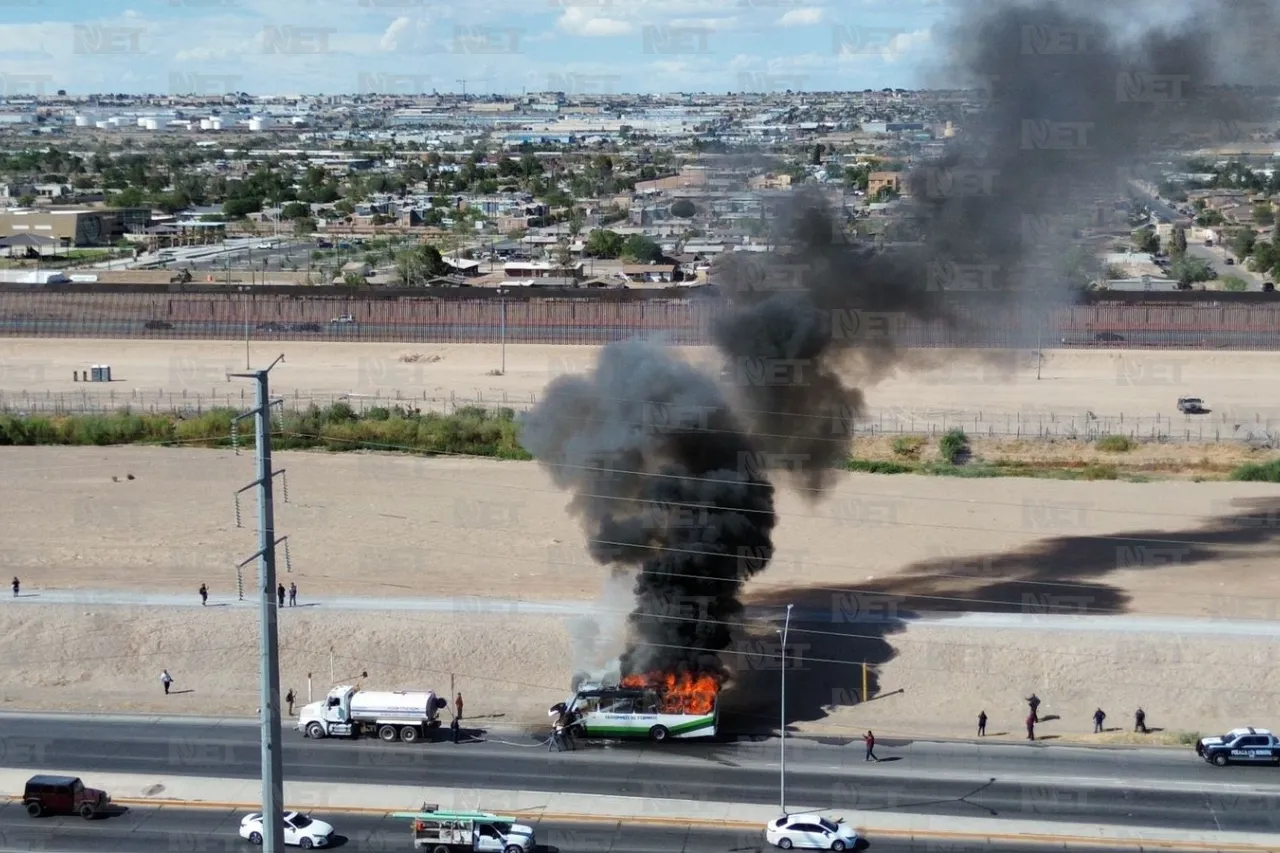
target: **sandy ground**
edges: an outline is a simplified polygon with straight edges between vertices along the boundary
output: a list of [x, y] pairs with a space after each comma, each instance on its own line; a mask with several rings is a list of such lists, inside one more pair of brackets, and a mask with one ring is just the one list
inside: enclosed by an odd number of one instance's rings
[[[1048, 350], [1036, 380], [1036, 358], [1034, 353], [915, 351], [904, 357], [896, 372], [875, 382], [852, 366], [846, 373], [857, 385], [874, 386], [868, 395], [870, 419], [904, 419], [948, 413], [996, 422], [1020, 413], [1026, 418], [1051, 413], [1070, 418], [1090, 411], [1101, 417], [1175, 417], [1177, 396], [1202, 396], [1214, 411], [1201, 420], [1214, 423], [1272, 421], [1280, 427], [1280, 354], [1236, 352], [1118, 351]], [[281, 353], [287, 360], [272, 373], [273, 391], [282, 396], [323, 397], [348, 394], [435, 400], [529, 401], [555, 376], [589, 370], [594, 362], [597, 347], [542, 345], [507, 345], [505, 375], [492, 375], [503, 362], [500, 346], [357, 343], [345, 344], [280, 342], [250, 344], [254, 366], [264, 366]], [[122, 403], [135, 394], [152, 400], [158, 395], [200, 395], [221, 400], [241, 394], [251, 401], [253, 391], [246, 379], [227, 385], [226, 371], [245, 369], [245, 344], [233, 342], [26, 339], [0, 340], [0, 393], [12, 398], [16, 392], [62, 392], [86, 390], [71, 374], [95, 364], [111, 364], [114, 381], [107, 387], [89, 386], [95, 393], [113, 392]], [[716, 358], [708, 348], [685, 348], [682, 353], [694, 360], [710, 363]]]
[[[1239, 483], [1165, 484], [849, 476], [818, 502], [780, 491], [775, 563], [748, 588], [756, 604], [800, 603], [832, 612], [1015, 611], [1031, 619], [1045, 610], [1276, 619], [1280, 582], [1272, 568], [1280, 507], [1272, 485]], [[794, 720], [831, 732], [966, 734], [979, 709], [991, 715], [991, 730], [1020, 734], [1021, 698], [1033, 689], [1045, 699], [1046, 734], [1088, 733], [1092, 709], [1100, 703], [1120, 725], [1141, 701], [1155, 727], [1211, 730], [1274, 711], [1274, 642], [1098, 634], [914, 628], [852, 637], [809, 634], [806, 664], [796, 672]], [[280, 453], [276, 465], [287, 470], [289, 502], [278, 505], [277, 532], [289, 536], [289, 578], [307, 595], [472, 596], [582, 601], [584, 611], [622, 613], [631, 601], [587, 556], [582, 533], [565, 511], [566, 499], [535, 464], [480, 460]], [[207, 582], [219, 596], [235, 589], [235, 565], [256, 550], [256, 505], [248, 495], [241, 503], [245, 527], [236, 529], [233, 493], [253, 479], [253, 457], [229, 452], [135, 448], [0, 448], [0, 549], [28, 592], [46, 588], [139, 588], [188, 592]], [[256, 705], [255, 618], [237, 609], [182, 610], [25, 606], [1, 607], [0, 701], [9, 706], [252, 713]], [[561, 698], [581, 648], [564, 622], [513, 611], [497, 618], [463, 605], [453, 613], [289, 613], [282, 631], [285, 686], [304, 691], [307, 670], [328, 684], [328, 637], [338, 636], [336, 679], [368, 669], [373, 685], [446, 689], [450, 671], [475, 713], [545, 721], [545, 706]], [[932, 370], [887, 378], [868, 398], [881, 410], [1167, 412], [1180, 393], [1205, 395], [1219, 416], [1277, 417], [1275, 354], [1052, 352], [1036, 381], [1033, 364], [927, 354]], [[550, 377], [590, 367], [593, 348], [508, 346], [506, 376], [489, 376], [501, 357], [497, 346], [295, 345], [254, 346], [256, 362], [286, 353], [274, 380], [277, 393], [374, 393], [392, 387], [421, 395], [535, 396]], [[71, 370], [110, 362], [121, 388], [226, 388], [223, 371], [243, 368], [243, 347], [234, 343], [41, 341], [0, 343], [0, 391], [73, 390]], [[769, 662], [764, 635], [738, 651], [744, 696], [770, 696], [778, 674]], [[875, 701], [853, 706], [861, 680], [852, 666], [821, 661], [875, 662]], [[157, 677], [164, 666], [191, 692], [163, 698]], [[1028, 445], [1026, 455], [1057, 453], [1053, 445]]]

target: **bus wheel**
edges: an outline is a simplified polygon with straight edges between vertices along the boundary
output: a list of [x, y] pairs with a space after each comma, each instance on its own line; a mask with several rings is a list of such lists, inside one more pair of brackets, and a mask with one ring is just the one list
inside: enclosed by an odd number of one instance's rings
[[649, 733], [651, 740], [655, 742], [662, 742], [667, 740], [670, 735], [669, 731], [666, 727], [659, 725], [652, 728]]

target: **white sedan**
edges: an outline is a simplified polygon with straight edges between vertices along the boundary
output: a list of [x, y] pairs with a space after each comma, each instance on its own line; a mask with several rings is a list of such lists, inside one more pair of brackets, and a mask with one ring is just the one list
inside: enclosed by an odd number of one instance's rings
[[816, 813], [785, 815], [769, 823], [766, 828], [766, 840], [770, 844], [786, 850], [793, 848], [843, 851], [856, 849], [861, 838], [857, 830], [845, 823], [843, 819], [834, 822]]
[[[331, 825], [296, 812], [285, 812], [284, 817], [284, 844], [292, 846], [298, 846], [306, 849], [331, 846], [334, 830]], [[259, 813], [251, 813], [241, 821], [240, 832], [241, 837], [259, 845], [263, 844], [263, 816]]]

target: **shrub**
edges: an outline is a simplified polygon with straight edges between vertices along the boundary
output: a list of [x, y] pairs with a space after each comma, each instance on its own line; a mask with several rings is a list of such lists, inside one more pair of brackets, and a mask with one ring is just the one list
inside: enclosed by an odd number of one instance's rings
[[855, 459], [848, 459], [845, 464], [846, 470], [863, 473], [888, 474], [895, 474], [910, 473], [915, 469], [911, 466], [895, 462], [875, 460]]
[[1231, 473], [1230, 479], [1234, 481], [1265, 482], [1280, 483], [1280, 460], [1273, 460], [1265, 463], [1248, 463], [1240, 466]]
[[1127, 436], [1121, 435], [1108, 435], [1099, 438], [1096, 443], [1097, 449], [1104, 452], [1122, 453], [1127, 452], [1135, 448], [1136, 444], [1132, 439]]
[[948, 464], [955, 465], [961, 463], [970, 450], [969, 440], [963, 430], [957, 428], [950, 431], [940, 439], [939, 449], [942, 457]]
[[894, 453], [899, 456], [915, 458], [918, 454], [925, 443], [924, 437], [912, 435], [895, 437], [892, 445]]

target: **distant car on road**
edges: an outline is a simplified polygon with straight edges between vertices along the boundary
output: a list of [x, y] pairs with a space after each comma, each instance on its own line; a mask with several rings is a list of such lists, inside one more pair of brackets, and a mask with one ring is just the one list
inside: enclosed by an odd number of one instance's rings
[[[284, 841], [286, 845], [301, 847], [305, 849], [317, 848], [330, 846], [333, 840], [334, 828], [326, 823], [297, 812], [286, 812], [283, 817], [284, 821]], [[242, 819], [239, 832], [241, 837], [259, 845], [263, 844], [263, 815], [259, 813], [251, 813]]]
[[1121, 342], [1125, 341], [1124, 336], [1114, 333], [1106, 332], [1096, 333], [1094, 340], [1097, 342]]
[[1280, 740], [1270, 730], [1252, 727], [1241, 727], [1233, 730], [1219, 737], [1202, 738], [1197, 741], [1196, 752], [1206, 761], [1220, 767], [1232, 763], [1268, 763], [1280, 767]]
[[287, 330], [285, 324], [277, 322], [266, 322], [258, 324], [257, 329], [258, 331], [271, 332], [283, 332]]
[[144, 329], [151, 330], [169, 330], [173, 328], [173, 324], [169, 322], [160, 320], [148, 320], [144, 325]]
[[47, 815], [67, 815], [78, 814], [87, 820], [91, 820], [107, 811], [110, 805], [110, 798], [104, 791], [86, 787], [79, 777], [38, 774], [29, 778], [24, 789], [23, 804], [29, 816], [36, 818]]
[[796, 848], [841, 851], [858, 849], [861, 837], [857, 830], [845, 823], [843, 819], [835, 822], [816, 813], [784, 815], [767, 824], [765, 832], [767, 843], [785, 850]]
[[290, 331], [301, 332], [308, 332], [317, 333], [322, 331], [322, 326], [318, 323], [297, 323], [290, 326]]
[[1207, 412], [1203, 399], [1196, 397], [1183, 397], [1177, 399], [1177, 406], [1179, 411], [1184, 414], [1202, 414]]
[[330, 324], [335, 325], [354, 325], [356, 322], [354, 316], [348, 312], [330, 320]]

